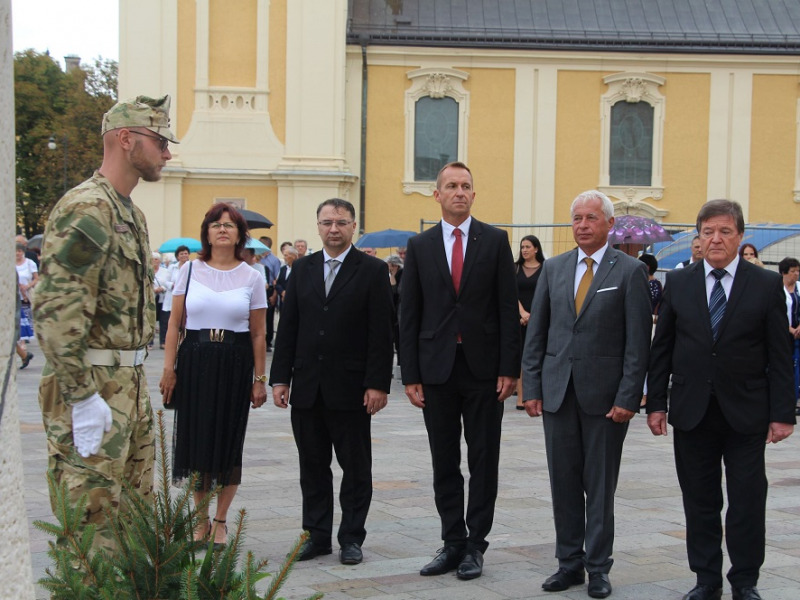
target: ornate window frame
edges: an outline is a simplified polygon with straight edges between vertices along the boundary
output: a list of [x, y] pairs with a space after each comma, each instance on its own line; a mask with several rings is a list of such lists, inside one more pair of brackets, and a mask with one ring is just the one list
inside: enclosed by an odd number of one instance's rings
[[793, 201], [796, 203], [800, 203], [800, 98], [797, 102], [796, 121], [796, 148], [795, 171], [795, 183], [792, 195]]
[[469, 78], [469, 73], [449, 68], [434, 67], [417, 69], [406, 73], [412, 84], [405, 93], [405, 119], [406, 123], [405, 148], [405, 164], [403, 186], [403, 194], [418, 193], [432, 197], [436, 182], [415, 180], [414, 158], [415, 146], [415, 125], [416, 103], [421, 97], [428, 96], [435, 98], [451, 97], [458, 103], [458, 160], [467, 162], [467, 121], [469, 114], [469, 93], [462, 84]]
[[[638, 72], [621, 72], [604, 77], [603, 82], [608, 86], [608, 90], [601, 98], [601, 157], [599, 190], [612, 198], [623, 200], [629, 205], [639, 203], [646, 199], [660, 200], [663, 196], [663, 173], [662, 168], [665, 112], [665, 98], [657, 89], [666, 82], [665, 78], [654, 74]], [[633, 103], [643, 101], [653, 106], [652, 173], [650, 186], [610, 186], [611, 109], [620, 100]]]

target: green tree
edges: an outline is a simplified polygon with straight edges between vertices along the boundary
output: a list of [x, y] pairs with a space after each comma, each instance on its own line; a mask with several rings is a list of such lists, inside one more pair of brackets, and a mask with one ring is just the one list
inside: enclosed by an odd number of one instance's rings
[[16, 216], [18, 231], [27, 237], [42, 232], [49, 212], [65, 191], [90, 176], [102, 161], [102, 140], [100, 134], [102, 115], [116, 102], [117, 64], [113, 60], [95, 59], [92, 65], [84, 65], [65, 73], [49, 55], [30, 50], [15, 53], [16, 191]]

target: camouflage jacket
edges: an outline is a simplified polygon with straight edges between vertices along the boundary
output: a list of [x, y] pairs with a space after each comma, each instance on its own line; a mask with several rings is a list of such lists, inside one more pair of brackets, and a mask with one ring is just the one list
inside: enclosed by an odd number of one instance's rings
[[96, 171], [92, 177], [68, 192], [56, 205], [50, 215], [45, 231], [37, 294], [34, 305], [34, 318], [36, 333], [48, 363], [44, 373], [54, 372], [63, 398], [68, 404], [85, 399], [97, 391], [86, 355], [87, 348], [132, 350], [143, 347], [151, 341], [155, 324], [155, 305], [150, 247], [144, 213], [128, 199], [121, 198], [106, 178]]

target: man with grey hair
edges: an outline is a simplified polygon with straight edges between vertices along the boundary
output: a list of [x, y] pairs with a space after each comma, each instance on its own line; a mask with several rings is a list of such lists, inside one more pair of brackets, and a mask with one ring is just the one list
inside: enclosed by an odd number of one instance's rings
[[307, 252], [308, 248], [308, 242], [304, 239], [296, 239], [294, 242], [294, 247], [296, 248], [299, 259], [305, 256]]
[[585, 570], [589, 572], [588, 595], [594, 598], [604, 598], [611, 594], [610, 572], [614, 537], [614, 496], [618, 478], [622, 449], [629, 421], [637, 413], [646, 372], [651, 328], [651, 309], [646, 266], [641, 262], [609, 246], [607, 237], [614, 222], [612, 202], [603, 193], [592, 190], [575, 197], [571, 209], [573, 235], [578, 248], [544, 262], [533, 302], [523, 354], [522, 371], [525, 409], [530, 417], [543, 416], [543, 421], [555, 521], [558, 570], [541, 585], [545, 591], [562, 591], [585, 582]]

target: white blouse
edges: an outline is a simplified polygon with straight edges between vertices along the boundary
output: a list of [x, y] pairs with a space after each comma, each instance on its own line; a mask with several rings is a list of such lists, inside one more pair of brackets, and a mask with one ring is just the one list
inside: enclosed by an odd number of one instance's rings
[[186, 316], [186, 328], [192, 330], [220, 328], [240, 332], [249, 332], [249, 323], [250, 311], [267, 307], [266, 292], [263, 277], [256, 271], [243, 262], [231, 270], [221, 270], [213, 268], [201, 260], [195, 259], [181, 268], [172, 291], [174, 297], [185, 295], [188, 272], [188, 264], [192, 264], [191, 280], [185, 304]]

